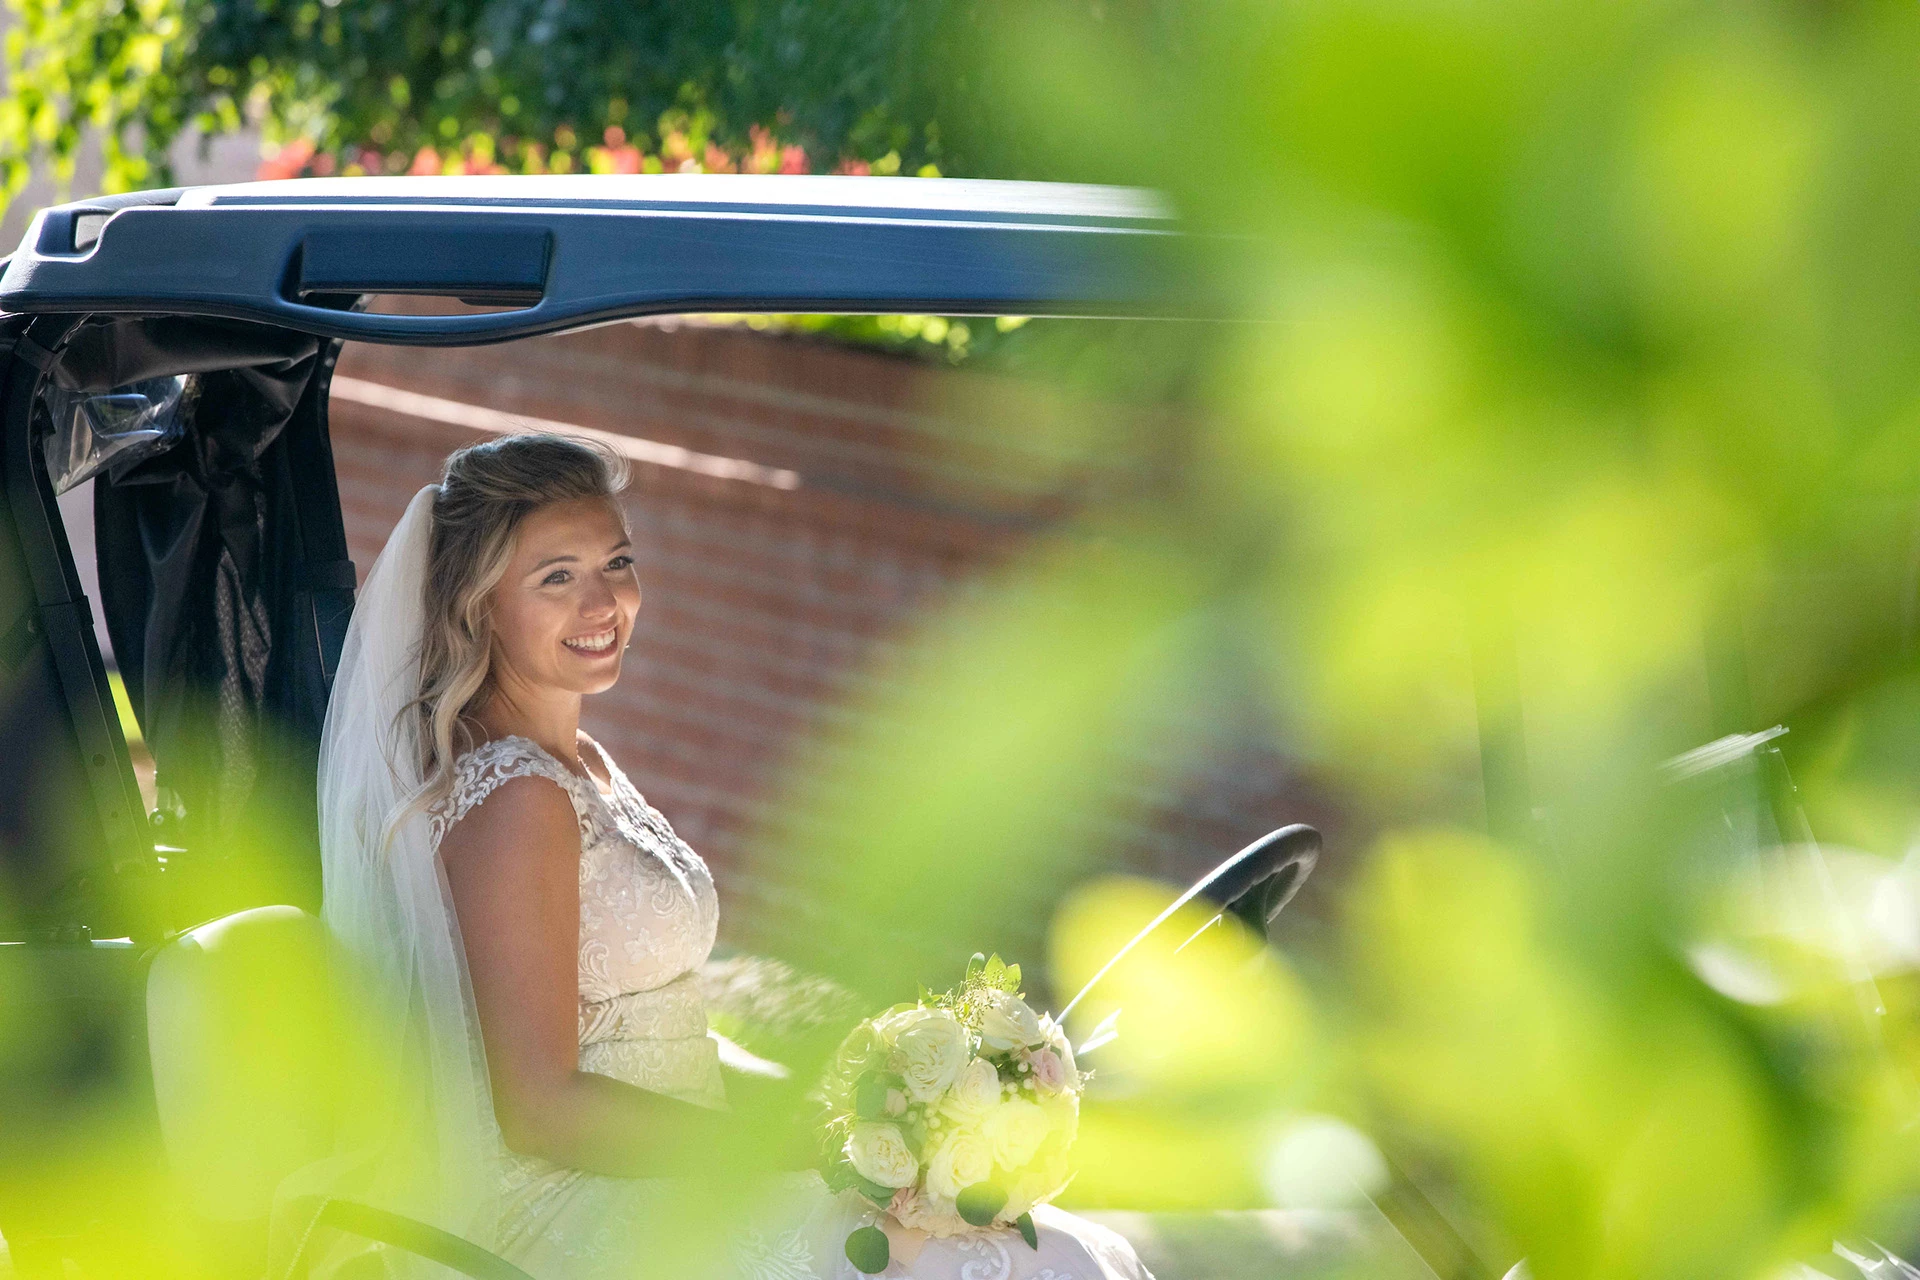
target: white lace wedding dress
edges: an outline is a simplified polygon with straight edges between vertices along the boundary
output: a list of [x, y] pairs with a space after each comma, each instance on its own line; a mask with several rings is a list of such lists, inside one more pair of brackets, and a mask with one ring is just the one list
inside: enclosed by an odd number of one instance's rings
[[[564, 789], [572, 804], [580, 831], [579, 1068], [703, 1106], [725, 1106], [719, 1058], [695, 975], [714, 945], [718, 918], [717, 894], [705, 864], [643, 799], [613, 761], [592, 744], [613, 784], [609, 795], [526, 738], [506, 737], [486, 744], [458, 759], [453, 792], [429, 820], [433, 848], [453, 823], [483, 819], [485, 799], [507, 779], [539, 776]], [[632, 1270], [636, 1250], [665, 1228], [672, 1187], [660, 1180], [607, 1178], [508, 1153], [502, 1145], [501, 1221], [495, 1243], [502, 1254], [541, 1280], [621, 1276]], [[897, 1258], [885, 1275], [916, 1280], [1152, 1280], [1125, 1241], [1109, 1230], [1049, 1206], [1034, 1211], [1040, 1248], [1030, 1249], [1012, 1230], [927, 1242], [911, 1261]], [[742, 1280], [863, 1280], [843, 1255], [847, 1233], [873, 1216], [857, 1195], [832, 1195], [814, 1173], [785, 1179], [783, 1193], [732, 1242], [730, 1271]]]

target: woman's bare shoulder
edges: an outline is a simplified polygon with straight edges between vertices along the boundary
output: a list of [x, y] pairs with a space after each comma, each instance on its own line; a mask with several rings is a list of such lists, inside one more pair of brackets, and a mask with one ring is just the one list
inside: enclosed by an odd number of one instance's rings
[[446, 794], [432, 806], [442, 823], [450, 826], [485, 801], [510, 780], [527, 777], [544, 778], [570, 795], [576, 777], [547, 751], [525, 737], [509, 735], [478, 742], [457, 755], [451, 767]]
[[570, 794], [564, 785], [540, 772], [509, 775], [491, 786], [482, 800], [466, 806], [450, 819], [438, 844], [444, 860], [493, 860], [502, 856], [525, 857], [543, 861], [548, 855], [578, 858], [580, 844], [577, 815]]

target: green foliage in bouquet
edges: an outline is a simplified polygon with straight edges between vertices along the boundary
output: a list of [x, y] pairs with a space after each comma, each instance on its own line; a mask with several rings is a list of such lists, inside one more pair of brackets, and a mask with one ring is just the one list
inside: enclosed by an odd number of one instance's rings
[[885, 1269], [890, 1262], [891, 1248], [888, 1238], [880, 1228], [870, 1226], [857, 1229], [849, 1235], [845, 1248], [846, 1256], [857, 1269], [867, 1274], [876, 1274]]
[[922, 989], [922, 999], [937, 1003], [949, 1000], [964, 1021], [971, 1019], [977, 1025], [982, 998], [987, 992], [1002, 992], [1018, 995], [1022, 976], [1020, 965], [1006, 965], [997, 953], [987, 958], [976, 952], [969, 963], [963, 983], [956, 991], [937, 996]]

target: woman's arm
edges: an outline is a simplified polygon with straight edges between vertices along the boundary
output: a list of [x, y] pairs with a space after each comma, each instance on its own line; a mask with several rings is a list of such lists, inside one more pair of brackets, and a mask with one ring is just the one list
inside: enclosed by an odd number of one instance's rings
[[736, 1090], [733, 1112], [715, 1112], [578, 1069], [579, 847], [575, 815], [566, 793], [545, 778], [523, 777], [506, 781], [468, 818], [450, 828], [439, 847], [462, 935], [485, 1046], [497, 1118], [509, 1148], [568, 1167], [617, 1176], [653, 1176], [710, 1171], [729, 1163], [788, 1168], [797, 1098], [791, 1090]]

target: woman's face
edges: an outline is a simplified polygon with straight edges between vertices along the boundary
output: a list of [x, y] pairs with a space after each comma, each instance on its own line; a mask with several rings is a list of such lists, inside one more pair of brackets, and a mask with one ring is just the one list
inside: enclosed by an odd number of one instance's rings
[[523, 520], [506, 573], [492, 594], [493, 657], [510, 682], [582, 695], [602, 692], [615, 683], [641, 599], [627, 532], [612, 502], [590, 498], [555, 503], [534, 511]]

